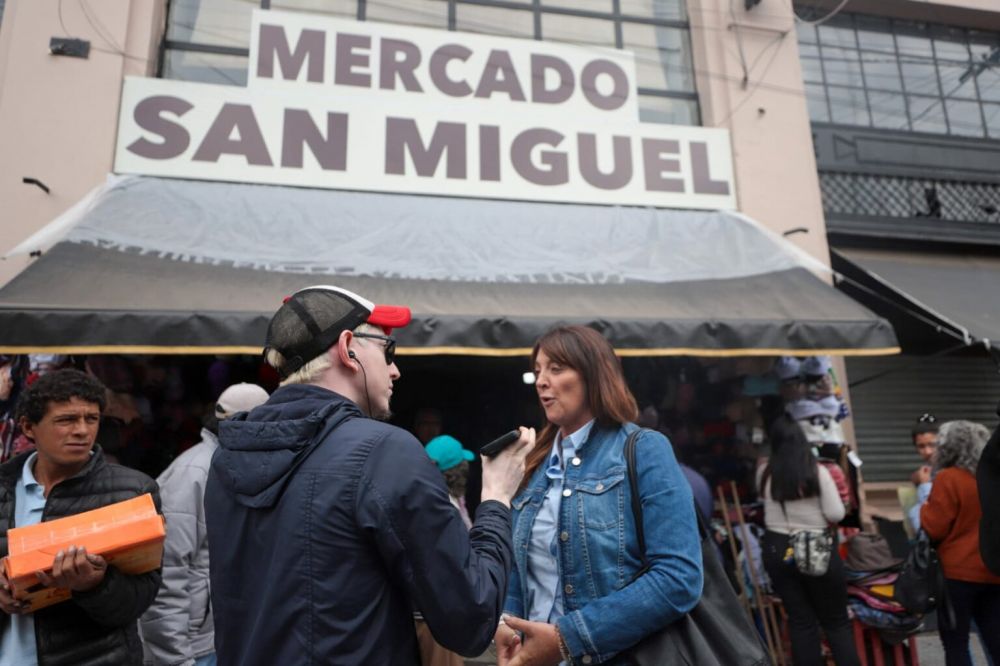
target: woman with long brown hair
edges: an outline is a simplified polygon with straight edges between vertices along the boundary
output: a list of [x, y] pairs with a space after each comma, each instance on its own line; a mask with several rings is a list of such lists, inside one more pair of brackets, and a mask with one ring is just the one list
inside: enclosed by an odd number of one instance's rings
[[616, 655], [690, 611], [698, 601], [702, 587], [702, 556], [692, 494], [665, 436], [645, 430], [638, 437], [635, 456], [649, 570], [635, 579], [643, 564], [629, 499], [631, 493], [623, 449], [639, 412], [612, 347], [598, 332], [580, 325], [554, 328], [537, 341], [532, 353], [537, 393], [547, 421], [529, 458], [523, 488], [512, 502], [515, 562], [505, 607], [507, 617], [497, 630], [498, 664], [614, 663]]

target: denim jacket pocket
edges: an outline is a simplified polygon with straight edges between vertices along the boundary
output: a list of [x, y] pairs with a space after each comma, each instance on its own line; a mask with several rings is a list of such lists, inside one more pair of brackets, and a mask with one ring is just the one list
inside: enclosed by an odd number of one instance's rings
[[576, 486], [582, 524], [586, 529], [599, 530], [619, 529], [623, 518], [623, 502], [625, 486], [624, 479], [624, 469], [616, 468], [601, 476], [589, 476], [580, 480]]

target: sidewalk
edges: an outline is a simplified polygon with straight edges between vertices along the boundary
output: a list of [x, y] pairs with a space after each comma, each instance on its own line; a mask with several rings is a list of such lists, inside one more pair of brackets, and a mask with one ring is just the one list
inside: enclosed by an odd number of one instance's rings
[[[945, 662], [944, 653], [938, 634], [934, 632], [925, 632], [917, 636], [917, 648], [920, 662], [920, 666], [944, 666]], [[481, 666], [487, 664], [493, 665], [496, 663], [494, 651], [492, 645], [484, 654], [476, 658], [465, 660], [466, 666]], [[986, 666], [987, 664], [981, 644], [974, 634], [970, 640], [974, 665]]]
[[[944, 666], [945, 662], [944, 651], [939, 637], [936, 632], [925, 632], [917, 636], [917, 648], [919, 656], [920, 666]], [[986, 666], [987, 662], [980, 641], [974, 633], [970, 638], [970, 644], [973, 662], [977, 666]]]

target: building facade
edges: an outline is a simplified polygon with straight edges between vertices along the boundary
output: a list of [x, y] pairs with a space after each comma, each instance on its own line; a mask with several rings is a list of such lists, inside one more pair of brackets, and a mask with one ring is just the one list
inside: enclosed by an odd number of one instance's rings
[[[996, 234], [1000, 133], [1000, 65], [996, 65], [1000, 14], [989, 0], [943, 0], [932, 3], [903, 0], [798, 4], [720, 0], [167, 0], [92, 2], [83, 0], [6, 0], [0, 7], [0, 251], [5, 253], [74, 206], [113, 172], [125, 77], [133, 76], [241, 87], [247, 85], [254, 9], [317, 15], [632, 52], [635, 60], [639, 120], [645, 123], [728, 129], [737, 209], [828, 267], [833, 243], [835, 270], [855, 277], [840, 286], [857, 298], [867, 288], [864, 253], [901, 247], [962, 253], [972, 246], [989, 258]], [[949, 347], [937, 339], [943, 333], [963, 345], [961, 359], [986, 393], [996, 385], [968, 343], [983, 340], [941, 314], [929, 314], [901, 296], [880, 295], [865, 303], [878, 310], [885, 300], [900, 300], [886, 314], [901, 332], [907, 359], [849, 362], [850, 378], [892, 370]], [[873, 479], [895, 481], [911, 463], [905, 415], [934, 408], [920, 397], [908, 398], [893, 415], [856, 408], [862, 456], [871, 440]], [[19, 254], [0, 261], [0, 284], [7, 282], [35, 260]], [[983, 405], [943, 410], [943, 417], [985, 417]], [[912, 325], [913, 313], [934, 324], [930, 332]], [[838, 376], [848, 377], [839, 360]]]

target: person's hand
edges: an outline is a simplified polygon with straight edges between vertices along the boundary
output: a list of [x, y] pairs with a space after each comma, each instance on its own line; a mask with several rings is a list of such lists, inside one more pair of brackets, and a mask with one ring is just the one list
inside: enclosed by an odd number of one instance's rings
[[85, 547], [71, 546], [58, 552], [54, 560], [51, 575], [41, 572], [36, 573], [40, 582], [47, 587], [65, 588], [75, 592], [81, 592], [93, 589], [103, 580], [107, 569], [107, 562], [100, 556], [88, 554]]
[[506, 621], [508, 626], [512, 629], [523, 633], [523, 645], [509, 661], [507, 666], [555, 666], [563, 660], [559, 647], [559, 634], [555, 625], [538, 622], [533, 622], [509, 616]]
[[516, 493], [524, 474], [526, 457], [535, 445], [535, 428], [520, 427], [520, 439], [494, 458], [482, 457], [482, 501], [495, 500], [509, 506], [511, 500]]
[[12, 590], [2, 565], [2, 560], [0, 560], [0, 610], [9, 615], [19, 614], [24, 613], [27, 607], [25, 603], [15, 599], [13, 596]]
[[911, 479], [914, 484], [919, 486], [920, 485], [931, 481], [931, 466], [925, 465], [919, 468], [912, 474]]
[[506, 615], [504, 620], [500, 623], [495, 634], [494, 639], [497, 655], [497, 666], [506, 666], [510, 663], [510, 659], [514, 657], [521, 648], [521, 642], [520, 635], [506, 623]]

